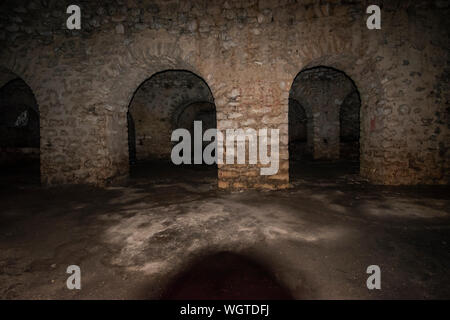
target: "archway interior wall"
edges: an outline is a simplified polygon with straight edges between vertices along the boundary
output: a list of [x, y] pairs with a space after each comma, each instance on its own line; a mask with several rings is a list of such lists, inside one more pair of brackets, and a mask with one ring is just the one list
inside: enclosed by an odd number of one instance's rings
[[[197, 101], [189, 103], [185, 106], [180, 108], [180, 112], [175, 113], [173, 123], [176, 124], [176, 128], [181, 128], [185, 129], [189, 131], [192, 138], [196, 135], [194, 126], [196, 121], [201, 123], [201, 133], [203, 138], [206, 131], [210, 129], [217, 129], [217, 124], [216, 109], [214, 103], [201, 101]], [[209, 140], [202, 142], [203, 149], [210, 144]], [[191, 140], [192, 145], [191, 150], [194, 150], [194, 139]], [[194, 157], [193, 153], [191, 157]]]
[[341, 159], [354, 160], [359, 160], [360, 154], [359, 155], [360, 125], [360, 110], [361, 102], [359, 94], [355, 87], [355, 90], [351, 91], [345, 98], [340, 107], [340, 115], [339, 119], [340, 123], [340, 155]]
[[[176, 124], [176, 128], [183, 128], [190, 129], [193, 122], [197, 120], [205, 122], [205, 129], [213, 128], [217, 128], [215, 107], [214, 103], [207, 101], [193, 101], [195, 102], [190, 102], [180, 108], [179, 107], [179, 111], [174, 113], [173, 118], [173, 123]], [[211, 118], [209, 114], [213, 113]]]
[[312, 144], [308, 144], [308, 136], [312, 136], [312, 117], [307, 115], [305, 108], [295, 99], [291, 98], [289, 100], [289, 152], [290, 160], [299, 160], [311, 157], [313, 153], [312, 150]]
[[32, 90], [24, 81], [11, 73], [7, 73], [12, 76], [2, 77], [2, 79], [12, 79], [0, 88], [0, 164], [21, 164], [27, 162], [39, 161], [40, 131], [38, 106]]
[[177, 123], [174, 122], [174, 113], [178, 114], [185, 105], [197, 101], [199, 102], [204, 101], [213, 102], [213, 98], [210, 90], [205, 82], [193, 73], [186, 71], [167, 71], [156, 74], [142, 84], [136, 92], [130, 104], [130, 113], [134, 120], [136, 133], [136, 156], [137, 160], [163, 159], [169, 159], [173, 145], [171, 141], [171, 135], [173, 130], [177, 129]]
[[301, 71], [296, 78], [291, 88], [290, 97], [307, 106], [308, 113], [312, 115], [310, 123], [312, 130], [310, 128], [309, 145], [312, 146], [314, 159], [340, 159], [340, 123], [339, 118], [341, 105], [348, 94], [355, 89], [350, 79], [343, 73], [333, 69], [324, 67], [318, 67]]

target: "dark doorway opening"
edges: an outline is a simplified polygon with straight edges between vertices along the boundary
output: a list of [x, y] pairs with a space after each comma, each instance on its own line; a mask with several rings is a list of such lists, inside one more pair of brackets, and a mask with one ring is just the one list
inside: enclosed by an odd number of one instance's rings
[[289, 101], [289, 146], [290, 168], [290, 179], [294, 184], [304, 181], [330, 180], [354, 178], [359, 177], [359, 170], [360, 112], [361, 102], [359, 92], [353, 80], [342, 71], [330, 67], [320, 66], [301, 71], [296, 77], [291, 87]]
[[[183, 182], [188, 183], [192, 182], [209, 183], [216, 185], [217, 179], [217, 164], [186, 164], [176, 165], [172, 162], [171, 155], [172, 149], [178, 142], [171, 141], [172, 132], [177, 129], [187, 129], [191, 135], [191, 142], [194, 142], [194, 121], [200, 121], [202, 125], [202, 135], [207, 129], [216, 128], [216, 110], [211, 90], [203, 79], [190, 71], [180, 70], [169, 70], [157, 73], [142, 83], [136, 91], [130, 103], [127, 118], [128, 122], [130, 173], [131, 179], [145, 179], [155, 182], [176, 183]], [[194, 150], [195, 149], [191, 148], [192, 159]]]
[[2, 184], [9, 186], [14, 185], [33, 184], [38, 185], [40, 182], [40, 126], [38, 105], [31, 89], [21, 78], [15, 78], [0, 88], [0, 161]]

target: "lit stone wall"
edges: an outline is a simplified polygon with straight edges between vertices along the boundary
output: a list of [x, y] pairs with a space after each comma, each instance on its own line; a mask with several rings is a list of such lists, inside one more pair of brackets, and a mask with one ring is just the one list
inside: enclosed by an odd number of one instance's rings
[[355, 82], [361, 96], [360, 127], [360, 150], [361, 174], [373, 183], [388, 184], [414, 184], [449, 183], [449, 117], [448, 113], [449, 89], [449, 5], [444, 1], [382, 1], [382, 30], [369, 30], [365, 27], [367, 1], [323, 1], [301, 0], [296, 2], [268, 0], [222, 1], [123, 1], [107, 0], [99, 2], [79, 0], [82, 11], [82, 31], [65, 29], [67, 1], [5, 0], [0, 5], [0, 66], [24, 79], [33, 91], [39, 106], [41, 125], [41, 179], [44, 184], [85, 183], [103, 185], [125, 179], [129, 173], [127, 113], [133, 94], [144, 81], [156, 73], [166, 70], [188, 70], [203, 78], [211, 90], [216, 105], [218, 128], [276, 128], [280, 130], [279, 173], [271, 176], [260, 176], [259, 165], [219, 165], [219, 187], [230, 189], [260, 188], [279, 189], [289, 187], [288, 114], [289, 89], [300, 70], [320, 66], [332, 67], [344, 72]]

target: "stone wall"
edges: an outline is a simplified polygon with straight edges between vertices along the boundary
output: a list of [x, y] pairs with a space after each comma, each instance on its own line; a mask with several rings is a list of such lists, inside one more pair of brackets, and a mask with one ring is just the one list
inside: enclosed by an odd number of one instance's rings
[[219, 129], [243, 127], [280, 129], [280, 171], [275, 176], [259, 176], [260, 165], [219, 165], [219, 188], [284, 188], [289, 186], [288, 121], [289, 90], [297, 74], [302, 70], [319, 66], [332, 67], [346, 73], [355, 83], [361, 96], [360, 130], [361, 175], [376, 183], [391, 184], [449, 183], [449, 127], [448, 104], [449, 96], [448, 23], [449, 5], [444, 1], [374, 1], [382, 4], [382, 30], [366, 29], [366, 7], [374, 2], [333, 0], [325, 1], [302, 0], [297, 1], [253, 0], [169, 1], [107, 0], [99, 2], [79, 0], [82, 11], [82, 31], [66, 30], [65, 24], [68, 1], [7, 0], [0, 3], [0, 66], [24, 79], [31, 87], [39, 105], [41, 124], [41, 175], [43, 184], [86, 183], [102, 185], [126, 178], [129, 170], [128, 157], [127, 110], [134, 93], [141, 83], [156, 73], [166, 70], [188, 70], [203, 78], [211, 89], [215, 102]]

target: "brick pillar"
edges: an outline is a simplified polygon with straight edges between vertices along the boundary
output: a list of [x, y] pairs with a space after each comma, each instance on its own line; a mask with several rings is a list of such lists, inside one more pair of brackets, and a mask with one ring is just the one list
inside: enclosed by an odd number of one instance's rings
[[[279, 148], [278, 153], [271, 150], [276, 156], [277, 174], [263, 175], [261, 169], [270, 166], [262, 164], [259, 156], [256, 164], [248, 164], [248, 142], [246, 142], [247, 157], [245, 164], [225, 164], [219, 165], [219, 188], [235, 190], [248, 189], [280, 189], [287, 188], [289, 184], [288, 125], [288, 93], [277, 89], [277, 84], [260, 81], [252, 81], [249, 83], [241, 82], [239, 87], [231, 87], [223, 92], [223, 96], [216, 99], [218, 129], [225, 134], [227, 129], [254, 129], [257, 133], [261, 129], [267, 129], [269, 133], [268, 140], [270, 141], [270, 129], [279, 129]], [[225, 141], [224, 160], [226, 160], [227, 149]], [[258, 151], [260, 142], [258, 138]]]

